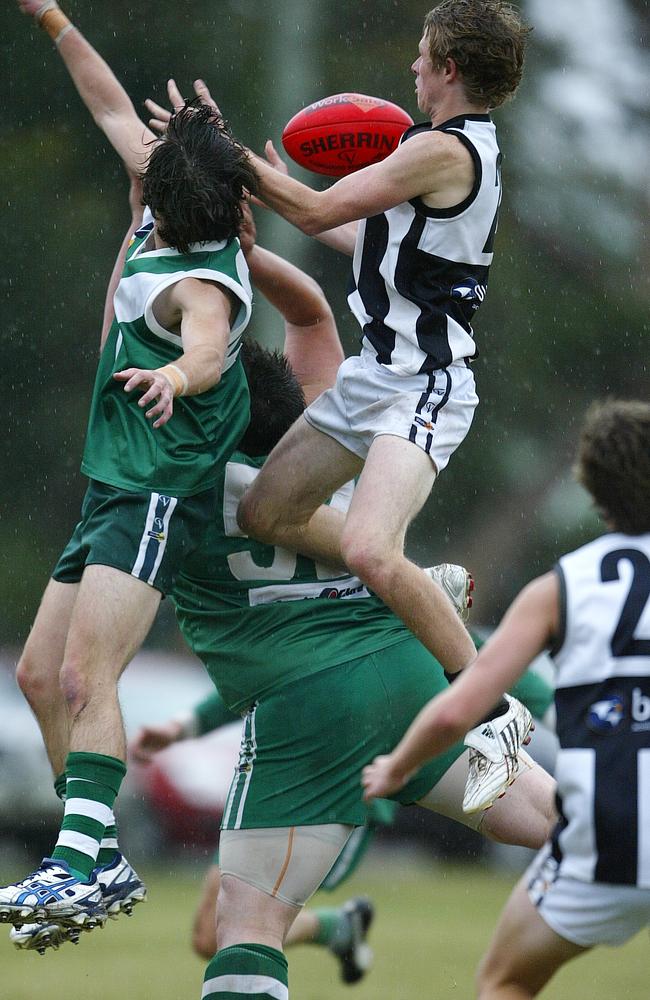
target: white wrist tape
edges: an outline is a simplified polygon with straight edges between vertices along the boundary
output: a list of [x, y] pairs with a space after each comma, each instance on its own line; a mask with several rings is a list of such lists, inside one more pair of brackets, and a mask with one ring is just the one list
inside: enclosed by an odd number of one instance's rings
[[59, 9], [59, 4], [54, 0], [45, 0], [45, 2], [35, 11], [34, 16], [39, 23], [43, 16], [48, 10], [52, 10]]

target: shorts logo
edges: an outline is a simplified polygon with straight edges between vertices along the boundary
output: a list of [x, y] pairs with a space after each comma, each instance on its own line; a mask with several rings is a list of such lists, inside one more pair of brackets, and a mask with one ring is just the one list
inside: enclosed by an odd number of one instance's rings
[[619, 695], [613, 695], [607, 698], [592, 704], [588, 710], [587, 717], [587, 725], [593, 731], [602, 735], [607, 735], [614, 732], [624, 719], [624, 700]]
[[165, 537], [164, 522], [163, 518], [155, 516], [153, 519], [152, 529], [147, 532], [148, 537], [155, 539], [159, 541], [164, 541]]
[[428, 430], [434, 430], [434, 425], [432, 422], [424, 420], [424, 419], [417, 415], [414, 416], [414, 422], [420, 426], [425, 428]]
[[164, 508], [170, 505], [171, 497], [163, 495], [159, 495], [158, 499], [158, 503]]

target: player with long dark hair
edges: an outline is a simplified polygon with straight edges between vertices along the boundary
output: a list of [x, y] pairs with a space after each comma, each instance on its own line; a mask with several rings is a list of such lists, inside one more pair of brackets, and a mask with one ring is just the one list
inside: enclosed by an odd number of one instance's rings
[[150, 206], [139, 228], [131, 235], [122, 275], [115, 274], [114, 320], [104, 334], [81, 469], [90, 479], [80, 521], [53, 572], [18, 667], [18, 680], [41, 726], [60, 797], [65, 800], [63, 823], [53, 852], [28, 878], [0, 889], [0, 920], [21, 924], [30, 918], [55, 917], [78, 928], [104, 922], [108, 913], [144, 898], [144, 886], [118, 850], [113, 805], [126, 770], [125, 738], [117, 691], [118, 678], [149, 632], [162, 596], [170, 591], [185, 560], [198, 547], [214, 511], [218, 471], [245, 430], [249, 417], [247, 384], [239, 356], [240, 341], [252, 307], [247, 268], [238, 239], [243, 191], [256, 189], [256, 177], [245, 151], [234, 141], [220, 116], [210, 109], [181, 108], [161, 141], [141, 122], [129, 98], [107, 65], [53, 1], [19, 0], [20, 9], [33, 16], [53, 40], [80, 95], [132, 175], [141, 174]]

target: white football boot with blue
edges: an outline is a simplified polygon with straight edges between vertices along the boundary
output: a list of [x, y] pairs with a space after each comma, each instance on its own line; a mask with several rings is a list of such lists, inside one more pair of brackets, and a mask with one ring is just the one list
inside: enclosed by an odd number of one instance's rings
[[28, 923], [14, 927], [10, 930], [10, 941], [20, 950], [31, 950], [36, 951], [43, 956], [48, 948], [56, 950], [64, 943], [69, 941], [77, 945], [81, 934], [80, 928], [64, 926], [52, 923]]
[[[94, 870], [93, 874], [101, 888], [103, 906], [108, 916], [115, 920], [122, 912], [131, 915], [134, 905], [146, 900], [146, 887], [133, 868], [120, 852], [116, 852], [114, 858], [107, 864]], [[11, 929], [10, 939], [19, 950], [34, 950], [43, 955], [48, 948], [57, 949], [68, 940], [75, 944], [79, 943], [80, 930], [91, 930], [92, 926], [75, 927], [65, 926], [50, 922], [29, 922]]]
[[110, 918], [117, 918], [122, 912], [131, 915], [134, 906], [138, 903], [146, 901], [147, 894], [146, 886], [126, 859], [120, 852], [116, 852], [114, 858], [106, 865], [96, 868], [93, 873], [101, 887], [104, 906]]
[[68, 926], [90, 929], [106, 921], [107, 913], [103, 902], [102, 889], [94, 875], [86, 882], [75, 876], [64, 861], [45, 858], [40, 867], [18, 883], [0, 887], [0, 922], [22, 925], [27, 921], [50, 922]]

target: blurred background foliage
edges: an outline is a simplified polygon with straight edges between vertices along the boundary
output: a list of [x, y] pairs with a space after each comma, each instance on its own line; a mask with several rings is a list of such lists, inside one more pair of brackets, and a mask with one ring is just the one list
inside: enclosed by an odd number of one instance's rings
[[[488, 299], [476, 321], [481, 356], [475, 368], [481, 402], [471, 434], [446, 471], [410, 536], [411, 553], [419, 560], [464, 562], [478, 579], [475, 622], [493, 625], [521, 584], [598, 529], [586, 497], [570, 478], [578, 425], [589, 402], [602, 394], [648, 398], [648, 199], [649, 113], [648, 3], [642, 0], [529, 0], [521, 5], [533, 25], [526, 77], [516, 101], [495, 114], [504, 156], [504, 200]], [[105, 285], [128, 219], [127, 186], [119, 162], [82, 105], [50, 41], [10, 3], [5, 6], [1, 47], [6, 96], [2, 147], [4, 262], [0, 275], [2, 304], [0, 398], [5, 409], [0, 518], [0, 645], [18, 645], [26, 634], [48, 575], [78, 516], [85, 483], [78, 470], [96, 359]], [[414, 0], [307, 2], [300, 0], [156, 0], [73, 1], [64, 8], [111, 65], [144, 116], [144, 98], [165, 99], [165, 80], [172, 74], [187, 96], [196, 77], [205, 77], [237, 136], [259, 150], [269, 136], [278, 145], [284, 121], [309, 102], [345, 89], [390, 98], [418, 118], [411, 71], [426, 5]], [[334, 306], [347, 353], [357, 351], [358, 332], [344, 299], [350, 262], [263, 212], [258, 219], [259, 241], [302, 265], [320, 281]], [[281, 324], [260, 302], [249, 330], [267, 343], [281, 343]], [[152, 637], [153, 644], [178, 642], [167, 610]], [[295, 175], [318, 187], [324, 181], [295, 169]]]

